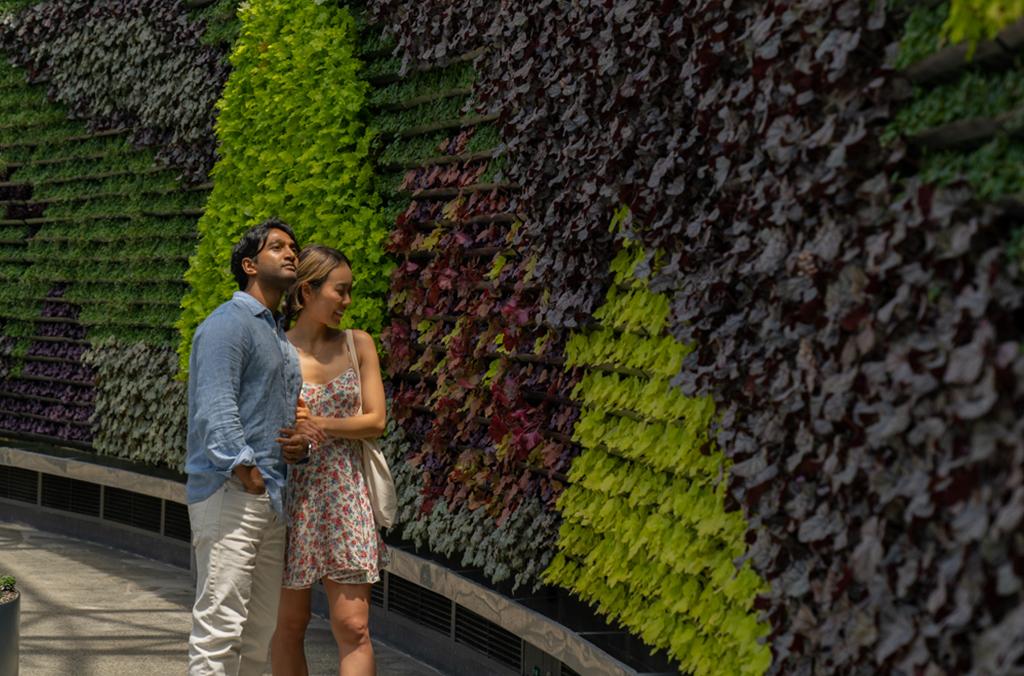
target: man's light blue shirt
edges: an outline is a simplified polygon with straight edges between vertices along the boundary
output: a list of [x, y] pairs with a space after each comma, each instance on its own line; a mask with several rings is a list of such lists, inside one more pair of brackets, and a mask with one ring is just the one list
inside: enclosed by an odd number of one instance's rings
[[269, 309], [249, 294], [239, 291], [210, 314], [197, 328], [192, 344], [188, 384], [187, 489], [187, 501], [191, 504], [207, 499], [228, 480], [237, 465], [257, 465], [263, 475], [272, 508], [282, 516], [286, 468], [278, 441], [280, 428], [293, 426], [301, 384], [298, 356]]

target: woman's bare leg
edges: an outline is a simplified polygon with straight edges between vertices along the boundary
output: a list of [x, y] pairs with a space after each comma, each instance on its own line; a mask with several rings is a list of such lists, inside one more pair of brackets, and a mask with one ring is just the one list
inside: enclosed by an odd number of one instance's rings
[[371, 591], [371, 584], [340, 584], [325, 578], [324, 582], [330, 606], [331, 629], [338, 644], [340, 661], [339, 672], [340, 676], [376, 676], [373, 648], [368, 631], [369, 610]]
[[286, 589], [282, 588], [276, 629], [271, 642], [271, 662], [273, 676], [308, 676], [308, 668], [304, 651], [304, 640], [311, 613], [310, 605], [311, 589]]

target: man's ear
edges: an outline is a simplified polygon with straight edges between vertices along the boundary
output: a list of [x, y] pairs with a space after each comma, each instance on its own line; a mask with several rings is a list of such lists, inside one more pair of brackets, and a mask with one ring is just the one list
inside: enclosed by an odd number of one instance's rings
[[246, 257], [242, 259], [241, 264], [242, 270], [248, 275], [254, 275], [257, 273], [257, 269], [256, 264], [254, 259]]

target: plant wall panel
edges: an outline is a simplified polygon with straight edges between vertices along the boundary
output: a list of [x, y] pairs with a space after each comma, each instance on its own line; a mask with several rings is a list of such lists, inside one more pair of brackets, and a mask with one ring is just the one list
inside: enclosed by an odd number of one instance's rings
[[[1000, 120], [996, 135], [964, 154], [931, 148], [890, 128], [924, 57], [937, 58], [947, 47], [931, 46], [897, 72], [898, 45], [909, 10], [880, 3], [540, 3], [504, 6], [474, 2], [407, 4], [382, 0], [371, 4], [414, 64], [491, 45], [476, 61], [475, 111], [496, 116], [508, 180], [522, 187], [508, 206], [521, 220], [517, 277], [548, 291], [519, 305], [562, 328], [585, 324], [603, 299], [616, 246], [607, 225], [619, 203], [630, 207], [621, 232], [648, 252], [634, 273], [670, 302], [666, 329], [680, 343], [693, 346], [672, 382], [688, 396], [715, 399], [714, 439], [731, 464], [726, 505], [747, 516], [748, 561], [768, 585], [758, 603], [771, 627], [772, 671], [875, 673], [1008, 668], [1021, 660], [1009, 637], [1020, 619], [1019, 545], [1006, 528], [1019, 523], [1021, 439], [1021, 290], [1018, 227], [1009, 196], [1019, 191], [1011, 120]], [[1002, 29], [998, 45], [977, 44], [974, 63], [1019, 70], [1012, 12], [980, 38]], [[1012, 85], [987, 110], [1014, 105]], [[938, 32], [956, 20], [921, 20]]]
[[509, 262], [520, 256], [512, 242], [519, 224], [509, 210], [510, 198], [518, 188], [503, 178], [497, 137], [490, 117], [473, 112], [467, 96], [476, 78], [472, 52], [418, 62], [405, 70], [375, 27], [367, 27], [363, 43], [368, 76], [375, 89], [370, 98], [370, 116], [380, 135], [378, 162], [386, 214], [394, 226], [388, 249], [400, 260], [392, 275], [389, 296], [390, 322], [384, 336], [392, 385], [392, 413], [399, 423], [386, 441], [399, 475], [401, 535], [417, 544], [482, 568], [493, 581], [535, 586], [552, 553], [557, 521], [553, 509], [573, 447], [568, 435], [576, 412], [566, 396], [574, 381], [563, 368], [558, 335], [510, 302], [519, 283]]
[[[4, 371], [0, 389], [0, 429], [34, 439], [57, 439], [64, 443], [84, 444], [98, 452], [177, 466], [182, 452], [178, 438], [163, 427], [155, 430], [145, 448], [132, 448], [120, 435], [139, 423], [168, 417], [183, 421], [181, 403], [156, 390], [146, 397], [160, 397], [161, 414], [139, 417], [135, 385], [152, 376], [175, 341], [174, 325], [183, 288], [181, 277], [195, 242], [195, 219], [208, 191], [203, 185], [182, 186], [179, 173], [156, 164], [152, 151], [136, 149], [125, 133], [117, 130], [90, 132], [84, 123], [69, 119], [65, 108], [49, 101], [42, 86], [28, 84], [22, 71], [5, 65], [0, 98], [0, 153], [3, 163], [2, 197], [3, 297]], [[85, 354], [102, 339], [111, 357], [129, 343], [143, 356], [119, 384], [104, 378]]]
[[[194, 181], [203, 182], [215, 159], [214, 108], [230, 68], [223, 57], [223, 43], [230, 41], [235, 23], [223, 2], [193, 20], [179, 2], [150, 2], [146, 0], [99, 0], [91, 3], [72, 0], [45, 0], [10, 14], [0, 25], [0, 43], [14, 61], [27, 69], [31, 80], [46, 82], [50, 98], [66, 106], [71, 116], [88, 120], [92, 129], [128, 128], [133, 143], [156, 148], [158, 160], [185, 169]], [[203, 34], [208, 25], [213, 29], [208, 37]]]
[[585, 373], [572, 392], [582, 411], [573, 436], [584, 448], [569, 472], [570, 484], [557, 503], [562, 519], [557, 554], [544, 578], [572, 590], [652, 645], [664, 649], [691, 674], [762, 674], [771, 663], [771, 652], [762, 640], [770, 628], [758, 620], [754, 599], [766, 587], [747, 562], [737, 571], [735, 561], [744, 559], [746, 523], [740, 511], [725, 511], [728, 463], [708, 434], [716, 409], [710, 397], [688, 398], [670, 385], [689, 350], [665, 334], [669, 305], [667, 297], [652, 293], [633, 275], [633, 267], [644, 259], [644, 251], [635, 245], [624, 248], [613, 261], [614, 283], [594, 317], [601, 324], [572, 334], [567, 344], [567, 364]]
[[379, 332], [386, 280], [391, 268], [383, 249], [386, 230], [381, 217], [368, 155], [373, 135], [361, 118], [367, 87], [354, 54], [357, 38], [356, 21], [347, 9], [296, 0], [262, 0], [239, 9], [241, 29], [231, 56], [232, 71], [218, 106], [217, 132], [220, 158], [212, 172], [214, 187], [199, 223], [200, 241], [185, 278], [190, 287], [182, 303], [180, 355], [182, 371], [186, 370], [192, 335], [199, 322], [238, 288], [228, 272], [231, 247], [248, 227], [273, 215], [293, 225], [302, 244], [319, 243], [339, 248], [351, 259], [355, 275], [354, 302], [347, 312], [347, 324]]

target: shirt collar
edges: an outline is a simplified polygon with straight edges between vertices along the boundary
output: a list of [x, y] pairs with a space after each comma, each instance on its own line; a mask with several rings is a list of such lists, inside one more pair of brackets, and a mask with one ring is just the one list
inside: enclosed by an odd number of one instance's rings
[[243, 291], [235, 291], [232, 297], [232, 300], [240, 303], [252, 312], [255, 316], [259, 316], [266, 312], [273, 318], [273, 314], [266, 306], [249, 294]]

